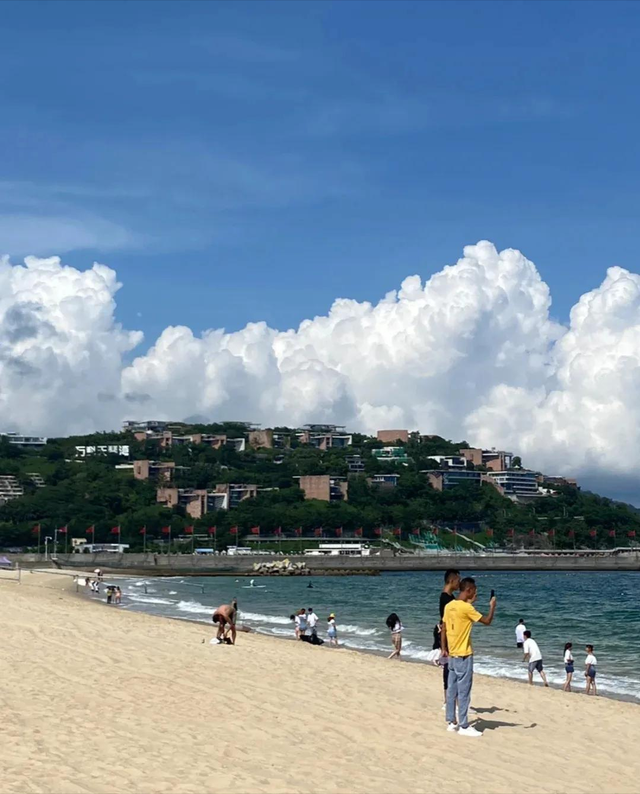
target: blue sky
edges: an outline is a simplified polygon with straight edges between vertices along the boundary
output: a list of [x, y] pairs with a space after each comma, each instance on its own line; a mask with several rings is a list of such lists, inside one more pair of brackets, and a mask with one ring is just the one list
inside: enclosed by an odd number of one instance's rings
[[118, 297], [118, 318], [129, 328], [142, 328], [149, 343], [168, 324], [235, 329], [254, 319], [282, 329], [327, 310], [336, 295], [376, 301], [413, 272], [425, 277], [461, 256], [462, 246], [484, 238], [520, 249], [535, 262], [553, 291], [554, 315], [563, 321], [580, 294], [600, 283], [606, 267], [617, 263], [634, 270], [639, 204], [636, 174], [640, 150], [637, 36], [640, 6], [632, 3], [455, 3], [48, 2], [2, 4], [3, 66], [0, 82], [0, 247], [16, 261], [25, 254], [62, 255], [67, 263], [85, 268], [95, 259], [115, 268], [124, 286]]

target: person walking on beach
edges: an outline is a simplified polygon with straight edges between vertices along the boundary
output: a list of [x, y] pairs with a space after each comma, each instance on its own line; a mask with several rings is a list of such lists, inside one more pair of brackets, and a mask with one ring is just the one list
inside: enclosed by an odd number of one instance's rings
[[563, 691], [570, 692], [571, 690], [571, 683], [574, 670], [574, 659], [572, 653], [572, 642], [567, 642], [564, 647], [564, 664], [566, 676], [565, 682], [563, 686]]
[[337, 629], [336, 625], [335, 614], [331, 613], [328, 619], [327, 635], [332, 646], [338, 646], [337, 633]]
[[118, 586], [115, 587], [114, 598], [114, 603], [119, 605], [120, 603], [121, 605], [122, 593], [121, 588]]
[[307, 625], [309, 629], [311, 637], [317, 637], [317, 628], [318, 618], [312, 607], [307, 610]]
[[110, 585], [110, 586], [107, 587], [106, 593], [107, 599], [106, 597], [107, 604], [111, 604], [112, 602], [113, 597], [114, 593], [114, 587]]
[[443, 673], [443, 680], [444, 700], [443, 709], [446, 709], [449, 668], [448, 665], [448, 658], [446, 654], [442, 649], [442, 641], [441, 639], [444, 626], [443, 621], [445, 608], [448, 603], [455, 599], [454, 593], [460, 589], [461, 576], [460, 571], [453, 569], [448, 569], [444, 575], [444, 586], [440, 595], [439, 608], [440, 621], [434, 632], [434, 649], [440, 648], [441, 654], [439, 663], [442, 667]]
[[532, 637], [531, 631], [527, 630], [524, 633], [525, 642], [523, 646], [524, 660], [528, 662], [528, 672], [529, 684], [533, 686], [533, 674], [536, 669], [542, 678], [545, 687], [549, 687], [543, 667], [542, 655], [537, 642]]
[[596, 678], [596, 674], [597, 660], [594, 654], [594, 649], [593, 645], [586, 645], [586, 651], [587, 655], [585, 661], [586, 695], [590, 694], [597, 695], [597, 689], [595, 680]]
[[221, 643], [225, 642], [228, 638], [228, 634], [231, 633], [231, 644], [235, 646], [236, 633], [237, 601], [235, 597], [230, 605], [225, 604], [218, 607], [214, 612], [212, 616], [212, 622], [218, 626], [216, 639]]
[[388, 658], [400, 658], [402, 643], [402, 638], [403, 626], [400, 619], [396, 613], [391, 613], [386, 620], [386, 626], [390, 629], [391, 633], [392, 644], [394, 649]]
[[516, 646], [519, 650], [523, 648], [524, 640], [524, 634], [526, 630], [526, 626], [524, 622], [524, 619], [520, 618], [518, 623], [515, 628], [516, 642]]
[[[457, 731], [460, 736], [479, 737], [483, 734], [468, 723], [468, 711], [470, 703], [473, 678], [473, 652], [471, 640], [471, 634], [474, 623], [479, 622], [487, 626], [492, 623], [496, 607], [496, 596], [491, 597], [488, 615], [483, 615], [474, 608], [473, 604], [477, 596], [476, 582], [472, 577], [466, 577], [460, 583], [460, 592], [458, 598], [449, 602], [444, 609], [444, 623], [441, 638], [442, 652], [449, 656], [449, 663], [446, 711], [447, 731]], [[456, 723], [456, 702], [458, 709], [458, 723]]]

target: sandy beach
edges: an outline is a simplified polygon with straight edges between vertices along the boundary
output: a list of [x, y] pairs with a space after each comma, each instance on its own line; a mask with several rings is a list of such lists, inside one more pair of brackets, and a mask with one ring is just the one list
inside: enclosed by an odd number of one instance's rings
[[253, 634], [239, 634], [236, 647], [209, 645], [213, 628], [102, 607], [78, 597], [69, 577], [25, 572], [21, 584], [0, 579], [0, 612], [4, 633], [0, 669], [2, 696], [0, 735], [0, 793], [150, 792], [429, 792], [449, 789], [458, 792], [637, 792], [640, 773], [637, 738], [640, 734], [640, 706], [476, 676], [472, 703], [483, 738], [468, 740], [446, 731], [441, 704], [441, 673], [430, 665], [406, 664], [345, 650], [312, 647]]

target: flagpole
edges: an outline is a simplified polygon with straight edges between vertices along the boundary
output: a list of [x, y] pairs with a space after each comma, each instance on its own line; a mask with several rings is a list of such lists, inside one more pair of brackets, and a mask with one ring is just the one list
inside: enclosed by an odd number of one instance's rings
[[146, 527], [147, 526], [143, 527], [143, 554], [147, 555], [146, 554]]
[[68, 554], [68, 527], [66, 527], [65, 530], [65, 556], [69, 555]]
[[38, 555], [40, 555], [41, 541], [41, 524], [38, 524]]
[[57, 538], [58, 530], [57, 526], [54, 530], [54, 546], [53, 555], [52, 559], [57, 559]]

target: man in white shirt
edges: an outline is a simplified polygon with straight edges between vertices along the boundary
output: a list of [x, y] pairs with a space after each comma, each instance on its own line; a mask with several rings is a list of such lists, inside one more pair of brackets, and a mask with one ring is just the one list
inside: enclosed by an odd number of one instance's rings
[[524, 640], [524, 633], [526, 630], [526, 626], [523, 619], [521, 618], [518, 623], [515, 629], [516, 639], [516, 645], [519, 649], [523, 648]]
[[307, 612], [307, 625], [310, 630], [311, 636], [317, 636], [317, 627], [318, 618], [316, 614], [313, 610], [313, 608], [309, 608]]
[[523, 648], [524, 656], [524, 660], [528, 662], [528, 675], [530, 685], [533, 685], [533, 672], [537, 669], [544, 683], [545, 687], [549, 686], [543, 668], [542, 656], [538, 645], [536, 641], [532, 639], [530, 630], [524, 631], [524, 643]]

